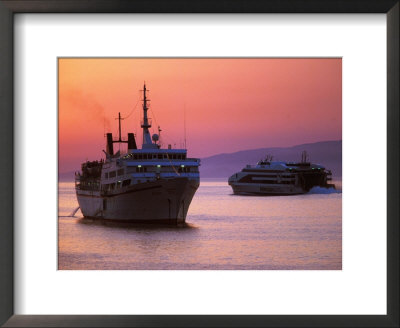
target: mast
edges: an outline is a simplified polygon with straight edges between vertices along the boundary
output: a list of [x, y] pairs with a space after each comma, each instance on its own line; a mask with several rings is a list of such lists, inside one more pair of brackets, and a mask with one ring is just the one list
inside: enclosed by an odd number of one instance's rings
[[187, 149], [186, 142], [186, 102], [184, 105], [184, 148]]
[[118, 116], [118, 118], [115, 118], [119, 120], [119, 137], [118, 142], [122, 142], [121, 135], [121, 120], [123, 120], [123, 117], [122, 119], [119, 111]]
[[128, 133], [128, 140], [122, 140], [121, 133], [121, 120], [125, 120], [121, 116], [120, 111], [118, 114], [118, 118], [114, 118], [119, 121], [118, 122], [118, 138], [117, 140], [113, 140], [113, 138], [112, 133], [106, 133], [107, 141], [106, 147], [107, 151], [102, 150], [106, 153], [107, 159], [111, 156], [111, 158], [114, 154], [114, 149], [113, 144], [116, 143], [127, 143], [128, 145], [128, 151], [133, 149], [137, 149], [136, 143], [135, 141], [135, 137], [133, 133]]
[[146, 92], [147, 91], [145, 83], [144, 83], [143, 92], [143, 121], [141, 125], [143, 129], [143, 141], [142, 148], [157, 148], [157, 146], [152, 143], [151, 134], [150, 136], [149, 128], [152, 126], [150, 125], [147, 113], [148, 109], [147, 103], [149, 100], [147, 99]]

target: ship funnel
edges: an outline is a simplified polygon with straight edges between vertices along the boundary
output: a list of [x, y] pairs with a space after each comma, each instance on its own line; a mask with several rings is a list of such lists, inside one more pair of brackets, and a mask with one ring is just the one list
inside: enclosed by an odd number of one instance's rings
[[128, 133], [128, 149], [137, 149], [137, 147], [134, 134], [132, 133]]
[[109, 155], [114, 155], [113, 146], [113, 140], [112, 133], [107, 133], [107, 146], [106, 150]]

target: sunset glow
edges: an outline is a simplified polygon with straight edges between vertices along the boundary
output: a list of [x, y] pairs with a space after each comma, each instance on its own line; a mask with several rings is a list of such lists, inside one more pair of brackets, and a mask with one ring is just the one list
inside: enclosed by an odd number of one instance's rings
[[145, 80], [149, 90], [150, 108], [149, 114], [152, 119], [154, 133], [161, 126], [161, 140], [163, 147], [183, 148], [185, 137], [185, 120], [186, 124], [186, 141], [189, 157], [202, 157], [248, 149], [268, 147], [289, 146], [303, 143], [342, 139], [342, 62], [340, 58], [330, 59], [198, 59], [92, 59], [67, 58], [59, 60], [59, 172], [78, 170], [82, 161], [104, 158], [105, 132], [111, 132], [117, 137], [118, 123], [115, 119], [121, 111], [123, 138], [129, 132], [135, 132], [137, 145], [141, 148], [142, 138], [140, 123], [142, 113], [140, 90]]

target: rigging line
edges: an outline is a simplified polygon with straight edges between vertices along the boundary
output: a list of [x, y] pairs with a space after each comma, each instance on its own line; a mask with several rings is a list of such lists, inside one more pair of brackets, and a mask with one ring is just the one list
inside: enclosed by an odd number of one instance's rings
[[149, 108], [153, 117], [154, 117], [154, 120], [157, 126], [159, 126], [155, 115], [152, 109], [152, 106], [149, 107]]
[[131, 112], [125, 117], [121, 119], [126, 119], [130, 117], [136, 109], [137, 106], [140, 100], [140, 93], [137, 101]]
[[184, 148], [187, 149], [186, 142], [186, 101], [184, 104]]
[[172, 162], [169, 157], [168, 153], [164, 153], [166, 154], [169, 161], [170, 162], [173, 169], [178, 176], [180, 176], [180, 175], [175, 168]]
[[131, 112], [125, 117], [122, 119], [126, 119], [130, 117], [133, 113], [137, 107], [138, 104], [140, 100], [140, 96], [138, 100], [137, 101], [137, 102]]
[[154, 117], [154, 120], [156, 124], [156, 126], [159, 126], [154, 113], [152, 110], [151, 106], [150, 108], [151, 112], [153, 117]]

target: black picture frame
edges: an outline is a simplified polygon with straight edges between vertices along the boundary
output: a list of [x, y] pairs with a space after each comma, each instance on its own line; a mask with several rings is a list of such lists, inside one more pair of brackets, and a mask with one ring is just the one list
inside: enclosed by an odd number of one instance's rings
[[[0, 214], [0, 323], [6, 327], [146, 327], [166, 326], [185, 327], [212, 326], [257, 327], [399, 327], [399, 171], [399, 73], [399, 0], [273, 0], [269, 1], [253, 0], [133, 0], [77, 0], [40, 0], [34, 1], [0, 0], [0, 151]], [[154, 315], [150, 316], [134, 315], [113, 316], [109, 315], [14, 315], [13, 229], [14, 182], [13, 157], [14, 152], [13, 135], [14, 131], [13, 96], [13, 19], [16, 13], [385, 13], [387, 17], [387, 248], [387, 315], [295, 315], [291, 316], [273, 315], [237, 316], [225, 315]]]

